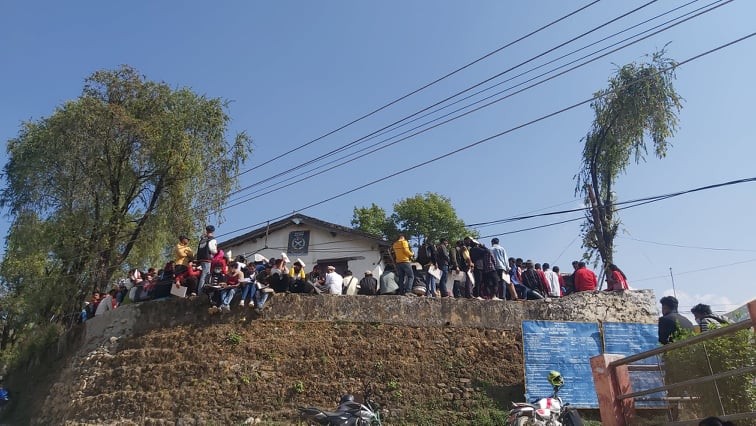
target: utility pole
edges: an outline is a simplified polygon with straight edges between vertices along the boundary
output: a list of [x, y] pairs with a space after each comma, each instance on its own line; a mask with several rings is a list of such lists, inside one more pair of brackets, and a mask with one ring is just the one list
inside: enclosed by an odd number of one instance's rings
[[673, 290], [673, 294], [675, 298], [677, 297], [676, 293], [675, 282], [673, 272], [671, 267], [669, 268], [672, 284]]

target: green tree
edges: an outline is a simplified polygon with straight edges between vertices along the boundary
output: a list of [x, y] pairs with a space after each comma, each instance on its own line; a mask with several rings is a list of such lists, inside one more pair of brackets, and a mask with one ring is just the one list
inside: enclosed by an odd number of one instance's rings
[[675, 61], [665, 57], [662, 51], [653, 54], [648, 63], [632, 63], [621, 67], [609, 81], [609, 87], [596, 93], [598, 97], [591, 105], [595, 116], [592, 128], [585, 138], [581, 170], [576, 176], [576, 193], [583, 195], [590, 209], [582, 226], [583, 246], [586, 250], [585, 258], [591, 260], [597, 253], [605, 266], [613, 262], [614, 242], [620, 223], [616, 213], [614, 185], [619, 175], [626, 171], [632, 160], [636, 163], [645, 160], [648, 150], [646, 139], [650, 138], [653, 143], [653, 154], [659, 158], [665, 157], [672, 137], [678, 125], [677, 114], [681, 108], [681, 98], [673, 87]]
[[250, 151], [250, 138], [243, 132], [228, 138], [227, 101], [196, 94], [188, 88], [172, 88], [166, 83], [149, 81], [131, 67], [123, 66], [117, 69], [98, 71], [87, 78], [80, 96], [59, 106], [50, 116], [23, 123], [18, 136], [7, 143], [9, 160], [4, 169], [5, 186], [0, 193], [0, 202], [12, 219], [5, 256], [0, 267], [6, 297], [16, 297], [24, 322], [47, 318], [74, 310], [89, 292], [104, 288], [118, 272], [133, 265], [142, 266], [164, 261], [163, 255], [178, 234], [196, 232], [208, 217], [218, 212], [235, 184], [235, 177]]
[[390, 240], [396, 237], [397, 231], [392, 221], [388, 218], [385, 210], [372, 202], [370, 207], [355, 207], [353, 211], [353, 217], [351, 221], [352, 226], [356, 229], [369, 234], [382, 237]]
[[403, 199], [393, 205], [393, 213], [387, 217], [385, 210], [374, 204], [369, 207], [355, 208], [353, 214], [352, 225], [359, 229], [376, 235], [380, 235], [389, 240], [395, 240], [399, 233], [404, 233], [408, 240], [414, 239], [421, 243], [426, 239], [436, 241], [444, 237], [452, 241], [462, 238], [467, 235], [477, 236], [475, 232], [466, 228], [463, 221], [459, 219], [450, 199], [436, 193], [428, 192]]

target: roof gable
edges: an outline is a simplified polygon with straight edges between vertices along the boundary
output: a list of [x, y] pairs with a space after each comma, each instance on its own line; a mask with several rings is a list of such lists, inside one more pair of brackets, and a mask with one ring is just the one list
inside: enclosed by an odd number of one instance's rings
[[268, 233], [282, 229], [292, 225], [304, 225], [324, 229], [328, 231], [350, 234], [375, 242], [382, 246], [389, 246], [390, 244], [387, 240], [352, 228], [328, 222], [299, 213], [296, 213], [292, 215], [241, 235], [219, 243], [221, 247], [236, 246], [250, 240], [263, 237]]

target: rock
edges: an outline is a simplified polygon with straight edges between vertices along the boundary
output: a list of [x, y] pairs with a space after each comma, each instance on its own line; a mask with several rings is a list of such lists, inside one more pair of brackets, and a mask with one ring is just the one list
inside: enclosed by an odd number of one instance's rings
[[118, 339], [119, 338], [115, 336], [111, 336], [109, 340], [111, 344], [113, 344], [117, 343]]
[[469, 384], [471, 381], [471, 379], [467, 378], [463, 378], [459, 379], [459, 382], [463, 384]]
[[262, 420], [258, 417], [249, 417], [242, 423], [246, 425], [253, 424], [260, 424]]

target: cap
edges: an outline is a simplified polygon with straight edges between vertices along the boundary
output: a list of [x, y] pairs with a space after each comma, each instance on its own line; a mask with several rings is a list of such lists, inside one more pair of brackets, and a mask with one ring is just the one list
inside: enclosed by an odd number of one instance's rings
[[334, 270], [336, 269], [335, 266], [330, 265], [326, 267], [328, 268], [326, 269], [330, 270]]
[[371, 275], [373, 274], [372, 271], [368, 270], [363, 274], [367, 275]]

